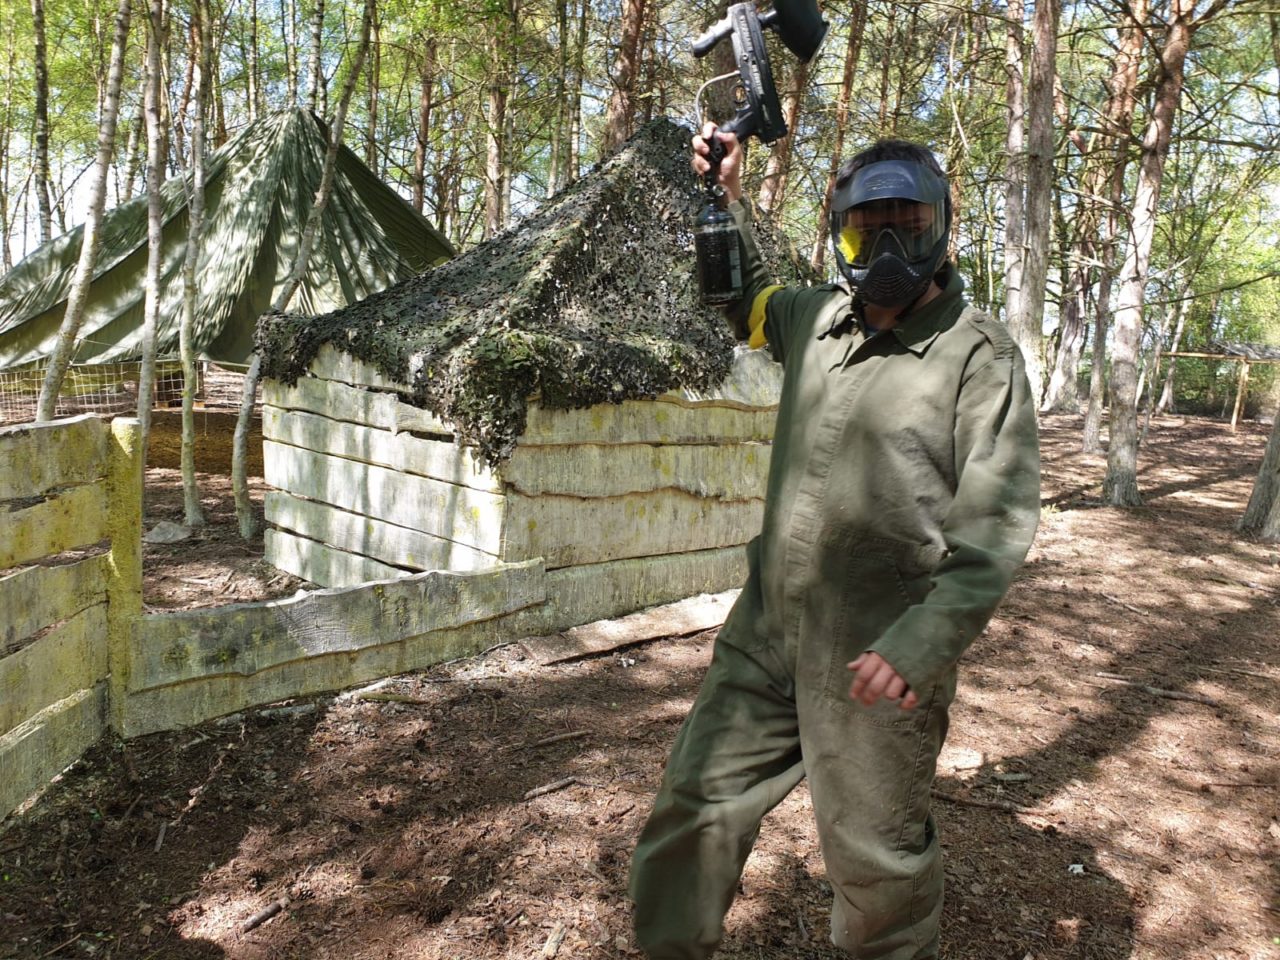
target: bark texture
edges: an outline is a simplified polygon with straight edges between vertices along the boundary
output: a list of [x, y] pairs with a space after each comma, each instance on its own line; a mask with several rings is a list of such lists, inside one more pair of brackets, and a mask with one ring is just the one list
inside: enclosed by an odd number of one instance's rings
[[1195, 0], [1173, 0], [1165, 41], [1160, 53], [1153, 113], [1143, 140], [1138, 183], [1131, 214], [1129, 243], [1121, 273], [1114, 326], [1110, 390], [1108, 464], [1103, 486], [1103, 499], [1115, 506], [1137, 506], [1142, 502], [1137, 482], [1137, 367], [1142, 329], [1142, 316], [1150, 256], [1154, 240], [1159, 198], [1174, 119], [1182, 92], [1185, 62], [1194, 30]]

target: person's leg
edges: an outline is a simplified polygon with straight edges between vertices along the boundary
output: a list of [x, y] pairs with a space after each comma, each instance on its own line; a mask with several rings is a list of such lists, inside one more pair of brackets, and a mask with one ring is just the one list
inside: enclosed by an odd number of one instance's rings
[[947, 731], [948, 709], [955, 690], [953, 674], [929, 692], [912, 712], [883, 701], [870, 709], [826, 695], [803, 697], [800, 708], [807, 770], [824, 859], [833, 888], [832, 941], [860, 960], [924, 960], [936, 957], [943, 895], [943, 875], [936, 829], [930, 813], [930, 794], [937, 758]]
[[711, 955], [722, 937], [722, 924], [763, 816], [803, 778], [792, 681], [782, 670], [764, 667], [775, 662], [767, 650], [753, 656], [717, 641], [713, 659], [697, 699], [677, 738], [653, 809], [635, 850], [630, 881], [638, 946], [653, 960], [700, 960]]

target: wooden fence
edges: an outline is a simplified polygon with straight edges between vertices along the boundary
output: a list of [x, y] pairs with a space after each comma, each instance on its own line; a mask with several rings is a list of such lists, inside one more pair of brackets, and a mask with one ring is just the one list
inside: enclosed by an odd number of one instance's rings
[[742, 548], [711, 548], [655, 558], [637, 557], [551, 569], [543, 557], [467, 570], [437, 570], [307, 593], [285, 600], [158, 614], [141, 613], [141, 451], [137, 420], [83, 418], [0, 429], [0, 759], [0, 820], [45, 785], [109, 729], [127, 737], [187, 726], [253, 706], [333, 690], [478, 652], [497, 643], [559, 631], [740, 582], [746, 564]]
[[122, 702], [131, 623], [141, 610], [141, 435], [136, 419], [117, 419], [109, 426], [94, 416], [87, 415], [67, 420], [0, 429], [0, 649], [0, 818], [9, 812], [74, 760], [120, 718], [111, 715]]

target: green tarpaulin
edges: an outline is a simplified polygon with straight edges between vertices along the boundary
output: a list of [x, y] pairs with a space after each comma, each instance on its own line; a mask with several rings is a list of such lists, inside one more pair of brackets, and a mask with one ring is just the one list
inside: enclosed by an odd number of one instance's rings
[[[197, 271], [198, 297], [194, 343], [201, 358], [232, 364], [245, 363], [252, 351], [255, 322], [271, 305], [290, 268], [321, 177], [328, 130], [308, 111], [292, 110], [255, 122], [211, 156], [208, 162], [204, 245]], [[314, 316], [336, 310], [422, 272], [455, 254], [447, 239], [371, 171], [345, 146], [339, 153], [335, 182], [305, 277], [290, 305], [289, 310]], [[140, 359], [147, 252], [147, 203], [144, 195], [105, 213], [100, 232], [100, 246], [75, 363], [103, 363]], [[0, 279], [0, 369], [40, 360], [52, 353], [81, 248], [82, 226], [44, 245]], [[163, 184], [163, 256], [157, 356], [177, 355], [188, 225], [186, 187], [180, 178]]]

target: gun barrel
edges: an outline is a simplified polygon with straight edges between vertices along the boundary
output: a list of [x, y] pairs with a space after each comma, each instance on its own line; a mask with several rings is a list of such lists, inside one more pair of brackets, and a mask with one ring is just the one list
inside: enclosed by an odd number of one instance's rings
[[722, 40], [732, 32], [733, 27], [732, 16], [728, 15], [710, 27], [693, 41], [692, 46], [693, 55], [697, 58], [701, 58], [709, 52]]

